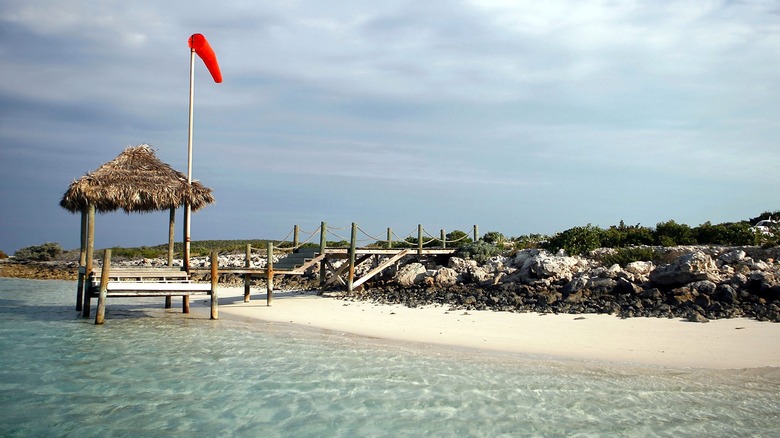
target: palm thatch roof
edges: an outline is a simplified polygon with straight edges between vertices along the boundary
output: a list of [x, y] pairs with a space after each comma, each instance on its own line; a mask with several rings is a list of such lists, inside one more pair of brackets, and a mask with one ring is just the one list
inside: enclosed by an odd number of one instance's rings
[[188, 185], [186, 176], [159, 160], [150, 146], [145, 143], [137, 146], [126, 148], [119, 156], [71, 183], [60, 203], [62, 207], [74, 213], [81, 211], [90, 204], [94, 205], [97, 212], [104, 213], [122, 209], [128, 212], [145, 212], [167, 210], [180, 207], [188, 201], [193, 212], [214, 202], [211, 189], [195, 181]]

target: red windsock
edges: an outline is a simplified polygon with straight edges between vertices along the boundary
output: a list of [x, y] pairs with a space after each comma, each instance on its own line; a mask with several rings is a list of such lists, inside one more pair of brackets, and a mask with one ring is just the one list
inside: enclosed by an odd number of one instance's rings
[[213, 78], [216, 83], [222, 83], [222, 75], [214, 52], [205, 37], [201, 34], [194, 34], [189, 38], [188, 43], [189, 47], [194, 50], [197, 55], [202, 59]]

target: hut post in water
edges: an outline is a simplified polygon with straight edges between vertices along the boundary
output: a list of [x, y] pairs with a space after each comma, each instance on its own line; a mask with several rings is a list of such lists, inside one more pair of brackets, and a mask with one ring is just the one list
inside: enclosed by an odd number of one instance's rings
[[85, 273], [86, 277], [83, 290], [83, 308], [82, 317], [89, 317], [90, 313], [91, 299], [89, 291], [91, 284], [93, 265], [94, 237], [95, 205], [90, 203], [88, 206], [87, 221], [87, 238], [85, 268]]
[[103, 324], [105, 320], [105, 313], [107, 294], [107, 288], [110, 269], [111, 257], [111, 249], [104, 250], [103, 265], [101, 272], [101, 276], [95, 323], [97, 325]]
[[[174, 248], [175, 232], [175, 207], [171, 207], [169, 214], [169, 228], [168, 251], [168, 267], [173, 267]], [[165, 303], [164, 307], [167, 309], [172, 307], [172, 296], [165, 296]]]
[[85, 265], [86, 259], [87, 219], [88, 211], [82, 207], [81, 212], [80, 243], [78, 280], [76, 298], [76, 311], [82, 311], [84, 281], [86, 274], [86, 269]]
[[267, 244], [267, 264], [266, 268], [267, 290], [267, 306], [271, 307], [273, 299], [273, 287], [274, 289], [273, 280], [274, 271], [273, 268], [273, 243], [269, 241]]

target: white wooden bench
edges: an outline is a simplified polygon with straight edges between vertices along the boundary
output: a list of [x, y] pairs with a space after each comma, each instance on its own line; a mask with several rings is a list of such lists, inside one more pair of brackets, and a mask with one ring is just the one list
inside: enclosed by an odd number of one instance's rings
[[162, 297], [183, 296], [183, 313], [189, 313], [189, 302], [188, 297], [192, 295], [211, 295], [211, 319], [218, 319], [218, 299], [217, 288], [218, 272], [216, 253], [212, 254], [211, 283], [193, 283], [188, 273], [178, 268], [117, 267], [112, 267], [110, 262], [111, 250], [106, 250], [100, 277], [91, 275], [91, 281], [85, 305], [90, 306], [90, 298], [98, 298], [98, 303], [95, 324], [103, 324], [105, 317], [105, 304], [108, 297]]

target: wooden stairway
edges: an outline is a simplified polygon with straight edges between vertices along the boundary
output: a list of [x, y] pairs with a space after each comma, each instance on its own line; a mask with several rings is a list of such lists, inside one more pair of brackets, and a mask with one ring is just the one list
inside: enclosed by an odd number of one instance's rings
[[317, 248], [300, 248], [286, 256], [281, 258], [273, 265], [274, 271], [284, 271], [291, 274], [302, 274], [311, 267], [321, 262], [325, 255], [319, 253]]

